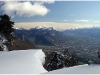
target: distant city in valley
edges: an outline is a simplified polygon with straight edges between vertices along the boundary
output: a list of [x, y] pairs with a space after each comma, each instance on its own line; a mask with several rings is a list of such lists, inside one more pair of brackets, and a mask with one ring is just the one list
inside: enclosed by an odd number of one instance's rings
[[14, 33], [15, 35], [16, 36], [22, 40], [27, 42], [31, 44], [36, 46], [37, 48], [42, 49], [42, 50], [47, 52], [54, 51], [63, 51], [67, 49], [70, 51], [75, 52], [76, 52], [78, 56], [83, 58], [88, 59], [86, 58], [93, 59], [99, 61], [98, 57], [97, 56], [97, 52], [100, 51], [100, 28], [98, 27], [87, 28], [71, 29], [62, 31], [58, 31], [50, 27], [51, 28], [32, 28], [28, 30], [21, 28], [23, 29], [15, 29]]

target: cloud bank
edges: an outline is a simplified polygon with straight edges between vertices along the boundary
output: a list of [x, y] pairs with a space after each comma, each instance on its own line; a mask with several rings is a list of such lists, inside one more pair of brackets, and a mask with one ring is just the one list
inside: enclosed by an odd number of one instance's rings
[[100, 22], [100, 21], [92, 21], [95, 22]]
[[22, 17], [22, 16], [25, 17], [38, 16], [45, 16], [49, 11], [50, 13], [50, 9], [49, 9], [43, 4], [46, 3], [50, 4], [55, 2], [52, 0], [50, 1], [23, 1], [25, 2], [21, 1], [4, 1], [2, 6], [1, 6], [0, 10], [4, 12], [3, 13], [8, 15], [12, 17], [12, 18], [16, 15]]
[[62, 20], [66, 22], [70, 20]]
[[89, 20], [74, 20], [77, 22], [89, 22]]
[[67, 29], [74, 28], [82, 28], [87, 27], [85, 28], [89, 27], [93, 27], [95, 25], [87, 24], [78, 24], [68, 23], [64, 23], [50, 22], [22, 22], [20, 23], [15, 23], [14, 28], [19, 28], [23, 25], [24, 28], [28, 29], [33, 28], [38, 26], [39, 27], [52, 27], [57, 30]]

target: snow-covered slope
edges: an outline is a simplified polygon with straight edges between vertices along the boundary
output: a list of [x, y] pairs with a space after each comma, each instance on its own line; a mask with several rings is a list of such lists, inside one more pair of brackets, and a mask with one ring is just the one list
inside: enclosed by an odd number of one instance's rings
[[0, 74], [38, 74], [46, 72], [48, 72], [43, 68], [42, 63], [44, 63], [45, 59], [44, 56], [45, 58], [44, 51], [43, 53], [41, 49], [31, 49], [29, 50], [22, 50], [16, 51], [2, 52], [0, 55]]
[[67, 68], [65, 68], [62, 69], [51, 71], [43, 74], [100, 74], [100, 65], [94, 64], [90, 64], [92, 65], [84, 64], [86, 65], [81, 65]]

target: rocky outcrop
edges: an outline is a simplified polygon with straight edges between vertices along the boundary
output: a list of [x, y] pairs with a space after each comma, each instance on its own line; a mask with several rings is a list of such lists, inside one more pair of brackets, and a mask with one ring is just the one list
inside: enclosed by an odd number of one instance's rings
[[45, 69], [49, 71], [50, 71], [63, 68], [64, 67], [68, 67], [78, 65], [78, 61], [76, 59], [76, 55], [75, 57], [73, 53], [69, 53], [71, 54], [69, 55], [68, 51], [66, 55], [65, 51], [64, 53], [62, 52], [56, 51], [58, 52], [53, 51], [55, 52], [49, 52], [51, 53], [47, 54], [46, 59], [46, 63], [44, 65]]

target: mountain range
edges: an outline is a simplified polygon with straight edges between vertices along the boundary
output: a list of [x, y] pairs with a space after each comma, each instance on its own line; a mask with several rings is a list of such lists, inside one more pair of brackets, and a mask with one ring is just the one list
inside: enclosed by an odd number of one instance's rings
[[55, 38], [56, 40], [58, 36], [58, 38], [61, 37], [63, 35], [62, 32], [57, 31], [53, 29], [46, 29], [40, 28], [42, 29], [32, 28], [34, 29], [26, 30], [25, 29], [19, 30], [15, 30], [14, 32], [15, 36], [16, 36], [21, 39], [26, 41], [26, 42], [30, 43], [34, 45], [49, 45], [53, 46], [54, 44]]
[[47, 50], [65, 50], [66, 48], [70, 50], [71, 51], [75, 51], [79, 57], [92, 59], [95, 60], [100, 60], [97, 57], [97, 52], [100, 51], [100, 28], [96, 28], [92, 27], [94, 28], [84, 28], [76, 29], [72, 29], [61, 31], [54, 30], [53, 28], [49, 29], [45, 28], [33, 28], [28, 30], [24, 29], [18, 29], [14, 31], [14, 35], [24, 41], [31, 44], [31, 45], [40, 46], [38, 47], [46, 51]]

